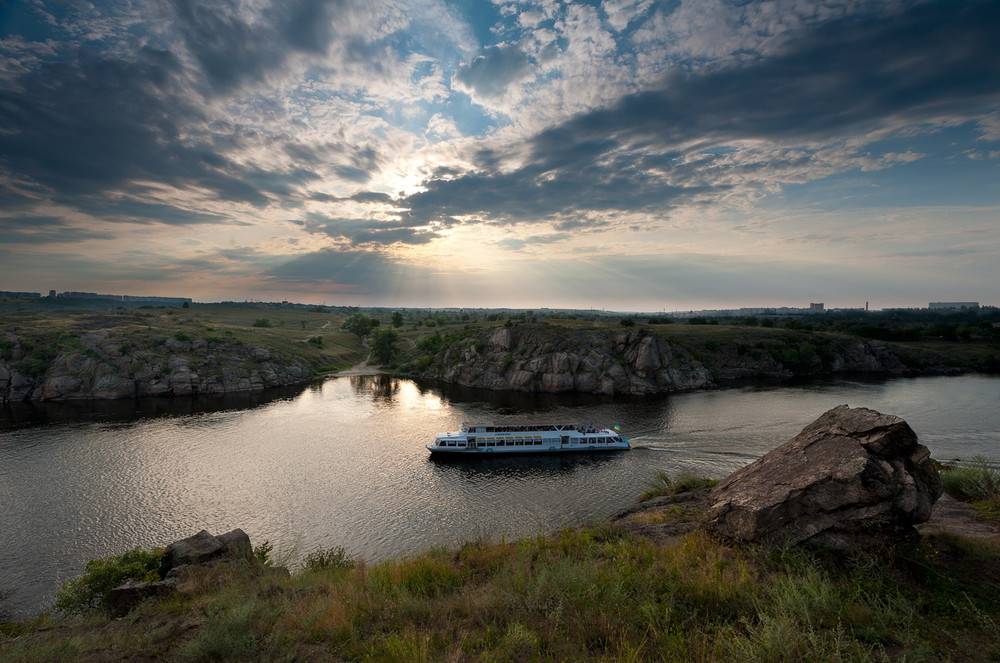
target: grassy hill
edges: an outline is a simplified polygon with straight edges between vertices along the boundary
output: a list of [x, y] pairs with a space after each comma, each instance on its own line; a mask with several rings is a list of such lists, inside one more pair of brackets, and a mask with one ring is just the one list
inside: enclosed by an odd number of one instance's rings
[[[243, 661], [247, 660], [496, 661], [919, 661], [930, 660], [983, 661], [1000, 658], [1000, 543], [941, 535], [871, 551], [839, 552], [724, 544], [695, 529], [666, 546], [607, 523], [514, 541], [479, 541], [376, 564], [351, 559], [339, 549], [312, 551], [292, 575], [276, 573], [255, 562], [201, 568], [181, 584], [179, 595], [143, 603], [123, 619], [110, 619], [95, 611], [74, 622], [58, 623], [44, 615], [31, 622], [3, 626], [8, 639], [0, 642], [0, 661]], [[670, 504], [637, 516], [650, 526], [698, 516]], [[258, 547], [258, 556], [266, 560], [269, 552]]]

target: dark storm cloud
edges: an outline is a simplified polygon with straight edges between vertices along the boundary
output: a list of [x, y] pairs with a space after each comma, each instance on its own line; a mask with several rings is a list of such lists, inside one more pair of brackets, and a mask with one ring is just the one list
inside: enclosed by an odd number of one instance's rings
[[206, 188], [225, 200], [262, 206], [269, 200], [261, 188], [248, 182], [248, 172], [231, 162], [212, 145], [212, 135], [192, 136], [184, 125], [196, 127], [206, 119], [197, 102], [182, 93], [181, 66], [171, 53], [143, 49], [135, 60], [110, 59], [84, 51], [76, 51], [65, 61], [48, 63], [19, 79], [17, 88], [0, 89], [0, 125], [14, 129], [0, 133], [0, 168], [51, 189], [54, 201], [74, 204], [88, 200], [91, 207], [100, 207], [101, 193], [144, 179], [182, 187], [194, 186]]
[[[315, 168], [328, 162], [348, 180], [365, 183], [379, 166], [379, 154], [366, 146], [328, 145], [313, 151], [290, 140], [265, 137], [228, 122], [218, 122], [207, 110], [206, 93], [228, 90], [278, 67], [293, 53], [322, 53], [332, 37], [330, 26], [345, 3], [309, 1], [275, 3], [250, 24], [234, 3], [172, 2], [177, 18], [169, 28], [180, 32], [202, 70], [183, 62], [183, 47], [176, 45], [160, 49], [142, 47], [130, 53], [114, 47], [102, 52], [103, 41], [91, 40], [84, 47], [54, 41], [49, 61], [34, 59], [7, 71], [19, 74], [0, 82], [0, 177], [7, 176], [0, 186], [0, 198], [12, 209], [28, 210], [43, 198], [113, 220], [159, 221], [170, 225], [225, 220], [214, 215], [135, 203], [122, 204], [119, 198], [147, 192], [138, 182], [145, 181], [185, 189], [207, 190], [220, 200], [262, 207], [278, 200], [294, 206], [304, 185], [321, 178]], [[300, 159], [293, 168], [238, 162], [231, 155], [266, 141]], [[136, 215], [128, 219], [128, 205]]]
[[490, 49], [485, 55], [476, 58], [469, 64], [458, 69], [454, 77], [468, 89], [484, 97], [495, 98], [501, 96], [510, 84], [522, 78], [530, 68], [530, 62], [527, 56], [519, 49], [513, 45]]
[[326, 0], [279, 1], [267, 4], [251, 21], [245, 9], [236, 0], [172, 0], [171, 5], [177, 18], [176, 25], [187, 47], [198, 61], [216, 92], [225, 93], [250, 81], [260, 80], [267, 73], [284, 65], [290, 56], [296, 53], [319, 55], [325, 52], [333, 35], [332, 30], [343, 19], [337, 15], [349, 3]]
[[[530, 139], [530, 160], [519, 170], [503, 173], [480, 171], [455, 178], [425, 182], [425, 190], [398, 201], [415, 225], [465, 215], [517, 222], [569, 215], [586, 210], [666, 210], [697, 195], [725, 192], [727, 186], [685, 159], [704, 149], [732, 150], [737, 157], [718, 174], [734, 174], [738, 168], [765, 170], [809, 166], [809, 154], [779, 155], [774, 163], [740, 164], [733, 143], [753, 139], [778, 147], [822, 145], [864, 135], [872, 131], [902, 129], [940, 120], [966, 121], [1000, 105], [1000, 4], [988, 2], [960, 3], [941, 2], [918, 6], [889, 18], [855, 17], [832, 22], [788, 38], [779, 54], [733, 68], [668, 76], [657, 89], [624, 97], [607, 109], [580, 114]], [[497, 154], [483, 152], [477, 159], [483, 165], [500, 162]]]
[[994, 38], [1000, 26], [1000, 5], [993, 3], [940, 3], [916, 6], [905, 14], [880, 19], [849, 18], [823, 25], [814, 30], [788, 38], [782, 54], [751, 65], [711, 73], [669, 77], [660, 89], [626, 97], [614, 107], [577, 117], [535, 140], [536, 158], [547, 161], [559, 160], [564, 152], [612, 134], [620, 141], [647, 141], [651, 145], [668, 147], [683, 139], [698, 138], [717, 142], [756, 138], [797, 143], [840, 139], [850, 132], [862, 133], [884, 126], [911, 125], [947, 117], [971, 118], [1000, 102], [1000, 43]]

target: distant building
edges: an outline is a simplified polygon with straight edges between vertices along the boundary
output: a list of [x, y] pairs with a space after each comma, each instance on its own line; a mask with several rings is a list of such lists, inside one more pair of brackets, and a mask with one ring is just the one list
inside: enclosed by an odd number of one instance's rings
[[824, 303], [810, 303], [809, 307], [811, 311], [823, 311], [824, 309]]
[[41, 293], [29, 292], [1, 291], [0, 291], [0, 297], [7, 297], [30, 298], [39, 298]]
[[928, 309], [978, 309], [980, 306], [978, 302], [930, 302]]

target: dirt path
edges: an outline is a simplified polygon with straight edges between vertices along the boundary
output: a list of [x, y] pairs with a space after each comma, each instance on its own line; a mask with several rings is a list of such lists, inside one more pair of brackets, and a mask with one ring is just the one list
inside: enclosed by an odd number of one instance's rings
[[977, 512], [969, 506], [944, 494], [935, 504], [929, 521], [916, 526], [922, 534], [932, 534], [951, 533], [976, 538], [989, 538], [1000, 536], [1000, 528], [975, 517]]
[[369, 366], [367, 363], [369, 357], [368, 357], [349, 369], [332, 374], [336, 377], [340, 377], [364, 375], [378, 375], [384, 372], [376, 366]]

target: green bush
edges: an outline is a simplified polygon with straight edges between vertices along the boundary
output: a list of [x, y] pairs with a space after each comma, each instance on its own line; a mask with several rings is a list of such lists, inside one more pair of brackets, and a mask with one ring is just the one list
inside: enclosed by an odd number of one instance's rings
[[82, 576], [64, 583], [56, 596], [56, 609], [68, 615], [84, 613], [102, 608], [111, 590], [127, 582], [150, 582], [160, 580], [159, 571], [161, 558], [165, 553], [165, 549], [158, 548], [148, 551], [137, 547], [119, 556], [110, 556], [89, 561]]
[[322, 336], [316, 336], [308, 338], [308, 343], [321, 348], [323, 347], [323, 340]]
[[264, 328], [268, 328], [272, 326], [268, 318], [261, 318], [256, 320], [252, 323], [252, 327]]
[[34, 357], [22, 361], [17, 367], [19, 372], [28, 379], [35, 379], [40, 377], [47, 371], [49, 363], [45, 359]]
[[176, 340], [183, 342], [190, 341], [190, 337], [187, 333], [182, 330], [178, 330], [174, 335]]

